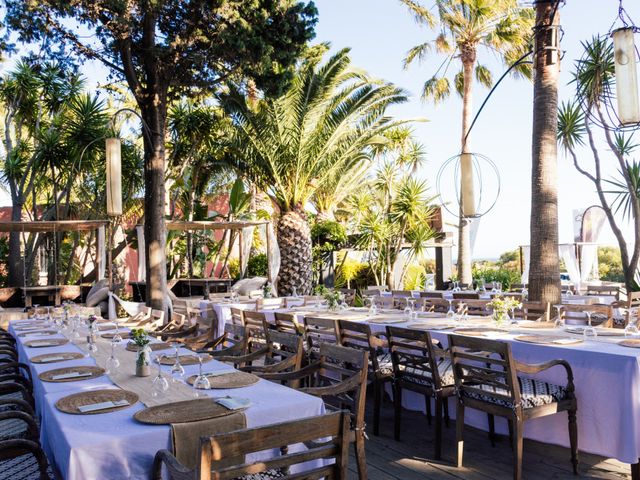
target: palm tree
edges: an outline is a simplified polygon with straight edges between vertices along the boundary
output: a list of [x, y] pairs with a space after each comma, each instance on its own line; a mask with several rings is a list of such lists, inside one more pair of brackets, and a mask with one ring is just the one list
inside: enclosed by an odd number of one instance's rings
[[236, 156], [235, 162], [238, 169], [268, 195], [279, 212], [277, 227], [278, 243], [282, 256], [278, 285], [280, 293], [289, 294], [294, 286], [300, 293], [310, 293], [312, 285], [312, 258], [310, 229], [305, 209], [316, 193], [338, 175], [348, 176], [350, 171], [370, 157], [371, 145], [376, 143], [383, 132], [404, 122], [392, 120], [384, 114], [388, 106], [406, 101], [405, 93], [393, 85], [373, 79], [351, 65], [348, 48], [338, 52], [322, 64], [322, 55], [316, 55], [301, 62], [287, 91], [279, 98], [251, 101], [237, 91], [233, 91], [219, 100], [230, 114], [235, 127], [232, 143]]
[[[454, 60], [460, 60], [461, 69], [453, 75], [454, 88], [463, 101], [461, 140], [461, 153], [471, 153], [468, 135], [472, 119], [472, 95], [474, 79], [486, 88], [492, 86], [492, 75], [487, 67], [477, 62], [478, 52], [481, 47], [501, 57], [505, 64], [511, 65], [528, 50], [533, 22], [533, 9], [520, 7], [517, 0], [436, 0], [437, 16], [415, 0], [400, 0], [410, 11], [417, 23], [431, 29], [439, 25], [440, 32], [434, 40], [429, 40], [410, 49], [404, 60], [405, 69], [415, 61], [423, 61], [432, 50], [447, 56], [433, 76], [425, 82], [422, 94], [424, 100], [433, 100], [436, 104], [450, 96], [451, 82], [448, 76], [450, 67]], [[459, 225], [458, 264], [458, 277], [462, 283], [471, 283], [470, 221], [461, 212]], [[516, 75], [530, 77], [529, 65], [522, 64], [512, 70]], [[463, 164], [461, 168], [466, 169], [467, 165]]]

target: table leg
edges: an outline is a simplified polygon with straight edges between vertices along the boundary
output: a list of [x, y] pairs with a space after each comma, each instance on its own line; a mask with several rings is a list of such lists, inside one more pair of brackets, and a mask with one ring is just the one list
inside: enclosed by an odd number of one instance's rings
[[59, 290], [58, 289], [55, 293], [55, 305], [61, 305], [61, 291]]
[[640, 480], [640, 463], [635, 463], [630, 465], [631, 469], [631, 476], [632, 480]]
[[32, 297], [27, 293], [25, 293], [25, 307], [32, 307]]

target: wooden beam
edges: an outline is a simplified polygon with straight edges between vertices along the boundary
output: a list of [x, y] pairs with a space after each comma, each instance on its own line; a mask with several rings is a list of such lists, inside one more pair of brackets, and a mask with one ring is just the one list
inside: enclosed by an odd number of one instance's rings
[[74, 231], [88, 231], [97, 230], [99, 227], [108, 225], [108, 220], [59, 220], [57, 221], [20, 221], [0, 222], [0, 232], [51, 232]]
[[267, 221], [235, 221], [231, 222], [215, 221], [167, 221], [166, 224], [167, 230], [189, 231], [190, 230], [240, 230], [246, 227], [263, 225], [271, 222]]

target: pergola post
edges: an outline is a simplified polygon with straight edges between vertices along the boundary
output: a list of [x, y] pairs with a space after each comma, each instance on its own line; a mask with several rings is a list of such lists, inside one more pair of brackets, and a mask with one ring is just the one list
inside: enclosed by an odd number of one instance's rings
[[244, 276], [243, 261], [243, 229], [242, 228], [238, 229], [238, 246], [239, 268], [239, 274], [241, 280]]
[[452, 274], [452, 267], [453, 263], [452, 256], [452, 244], [453, 232], [442, 232], [442, 233], [439, 239], [439, 243], [435, 248], [435, 260], [436, 264], [435, 269], [435, 277], [436, 289], [440, 290], [444, 289], [445, 280], [450, 278]]

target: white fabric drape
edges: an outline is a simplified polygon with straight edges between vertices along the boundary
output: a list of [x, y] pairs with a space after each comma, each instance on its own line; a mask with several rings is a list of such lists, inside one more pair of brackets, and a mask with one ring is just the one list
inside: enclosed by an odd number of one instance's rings
[[144, 231], [144, 227], [140, 225], [136, 226], [136, 231], [138, 247], [138, 260], [137, 281], [146, 281], [146, 258], [145, 253], [146, 249]]
[[255, 227], [252, 226], [242, 228], [242, 247], [241, 245], [243, 255], [242, 258], [241, 273], [241, 277], [244, 277], [247, 269], [253, 237]]
[[521, 277], [521, 283], [526, 284], [528, 283], [529, 272], [530, 262], [530, 246], [522, 246], [521, 249], [523, 260], [522, 258], [523, 269]]
[[106, 264], [106, 260], [105, 235], [105, 226], [99, 226], [97, 233], [97, 244], [99, 251], [95, 253], [100, 257], [99, 268], [97, 274], [97, 281], [101, 280], [105, 278]]
[[402, 279], [402, 274], [406, 265], [408, 262], [408, 250], [401, 250], [399, 253], [393, 266], [393, 285], [395, 289], [403, 288], [402, 287], [401, 283]]
[[268, 223], [266, 226], [266, 234], [268, 238], [269, 250], [268, 254], [269, 262], [268, 269], [269, 267], [269, 275], [272, 280], [272, 282], [274, 289], [274, 295], [276, 294], [277, 280], [281, 264], [281, 258], [280, 251], [272, 224]]
[[144, 307], [145, 307], [145, 303], [132, 302], [123, 300], [113, 293], [109, 291], [108, 306], [108, 315], [110, 320], [117, 318], [116, 309], [116, 303], [117, 301], [129, 316], [134, 316], [141, 312]]
[[581, 280], [580, 272], [576, 256], [574, 244], [564, 244], [559, 246], [559, 250], [560, 256], [563, 260], [571, 281], [575, 284], [579, 284]]
[[589, 280], [591, 274], [598, 262], [597, 254], [598, 246], [596, 245], [587, 244], [581, 246], [580, 273], [581, 281], [585, 282]]

